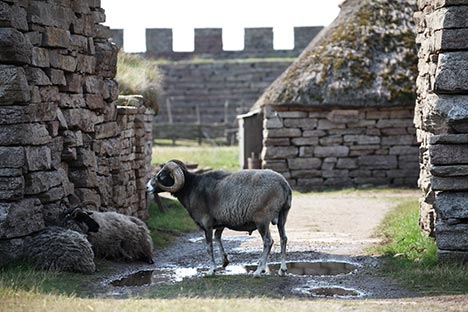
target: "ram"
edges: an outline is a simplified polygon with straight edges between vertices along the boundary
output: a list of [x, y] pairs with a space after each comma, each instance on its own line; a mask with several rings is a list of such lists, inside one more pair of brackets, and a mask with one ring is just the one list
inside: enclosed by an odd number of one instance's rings
[[[80, 207], [75, 207], [66, 211], [62, 226], [76, 230], [87, 235], [96, 256], [101, 258], [131, 261], [138, 260], [142, 260], [152, 264], [153, 243], [146, 224], [138, 218], [109, 211], [107, 212], [92, 211], [84, 209]], [[80, 204], [82, 207], [94, 202], [85, 202]]]
[[286, 260], [286, 251], [287, 237], [285, 231], [285, 224], [291, 204], [292, 194], [291, 189], [285, 178], [276, 172], [269, 170], [244, 170], [234, 173], [222, 171], [214, 171], [202, 174], [196, 174], [189, 172], [183, 162], [176, 160], [171, 160], [165, 164], [157, 174], [147, 183], [147, 191], [151, 193], [157, 190], [167, 191], [173, 194], [187, 210], [192, 218], [204, 232], [207, 249], [211, 262], [208, 274], [214, 274], [216, 267], [213, 252], [213, 230], [215, 230], [215, 239], [218, 243], [223, 257], [222, 267], [228, 266], [229, 261], [221, 240], [222, 233], [225, 228], [240, 231], [252, 232], [258, 229], [263, 241], [263, 250], [254, 276], [260, 276], [265, 270], [268, 257], [273, 243], [269, 227], [270, 223], [277, 225], [280, 237], [281, 253], [281, 264], [278, 274], [284, 276], [287, 270]]

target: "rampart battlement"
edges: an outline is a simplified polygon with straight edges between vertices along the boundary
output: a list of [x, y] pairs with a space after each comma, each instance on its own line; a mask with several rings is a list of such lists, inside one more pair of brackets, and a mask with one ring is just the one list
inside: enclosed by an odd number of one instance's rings
[[[188, 52], [173, 51], [173, 30], [170, 28], [150, 28], [146, 29], [146, 55], [150, 57], [162, 58], [175, 60], [180, 59], [186, 59], [195, 57], [220, 59], [229, 58], [268, 57], [296, 57], [323, 28], [322, 26], [313, 26], [309, 27], [294, 27], [294, 48], [290, 50], [275, 50], [273, 44], [274, 33], [272, 27], [254, 28], [244, 28], [244, 49], [236, 51], [228, 51], [223, 49], [223, 32], [221, 28], [196, 28], [194, 31], [194, 51]], [[114, 42], [121, 47], [123, 46], [123, 39], [124, 33], [122, 29], [114, 29], [112, 32]]]

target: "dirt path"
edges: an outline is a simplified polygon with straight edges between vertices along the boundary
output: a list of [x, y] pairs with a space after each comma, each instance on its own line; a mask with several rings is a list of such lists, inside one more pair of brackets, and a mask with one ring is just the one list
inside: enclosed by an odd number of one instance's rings
[[[313, 289], [323, 287], [335, 287], [356, 292], [349, 298], [391, 298], [414, 297], [418, 295], [399, 287], [382, 276], [377, 276], [372, 268], [379, 265], [380, 259], [366, 255], [364, 249], [380, 241], [373, 236], [375, 229], [382, 221], [386, 213], [398, 203], [398, 198], [418, 198], [420, 192], [414, 191], [389, 192], [385, 191], [368, 192], [300, 194], [293, 196], [292, 206], [286, 226], [288, 241], [288, 262], [295, 262], [299, 265], [314, 265], [325, 266], [329, 272], [350, 265], [354, 268], [347, 274], [323, 274], [302, 276], [289, 273], [282, 286], [270, 285], [286, 297], [304, 294]], [[100, 294], [104, 295], [119, 296], [128, 296], [150, 290], [153, 285], [166, 282], [176, 282], [186, 278], [200, 278], [208, 269], [208, 259], [202, 233], [198, 232], [181, 237], [175, 244], [163, 250], [156, 251], [154, 258], [156, 264], [151, 266], [139, 264], [121, 265], [118, 274], [113, 274], [101, 282]], [[230, 257], [231, 264], [224, 270], [219, 270], [218, 274], [243, 274], [247, 265], [255, 265], [262, 250], [262, 240], [256, 231], [250, 237], [245, 233], [226, 230], [223, 237], [225, 247]], [[142, 279], [147, 279], [151, 285], [144, 288], [121, 286], [113, 287], [110, 283], [136, 272], [148, 272], [149, 276], [139, 277], [138, 284]], [[272, 226], [272, 236], [275, 241], [270, 258], [271, 263], [279, 262], [279, 238], [276, 227]], [[220, 257], [217, 253], [217, 259], [220, 264]]]

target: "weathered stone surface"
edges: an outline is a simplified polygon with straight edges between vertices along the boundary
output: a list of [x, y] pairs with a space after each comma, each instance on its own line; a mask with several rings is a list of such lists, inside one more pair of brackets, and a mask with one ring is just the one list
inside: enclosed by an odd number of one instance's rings
[[344, 135], [343, 138], [345, 143], [352, 142], [353, 142], [357, 144], [380, 144], [380, 140], [381, 140], [379, 136], [358, 135], [357, 135]]
[[292, 157], [296, 157], [298, 154], [298, 148], [293, 146], [274, 146], [276, 147], [271, 147], [262, 151], [262, 159], [283, 159]]
[[98, 74], [105, 78], [109, 78], [111, 79], [115, 77], [116, 73], [117, 55], [119, 50], [117, 46], [106, 41], [107, 42], [95, 42], [96, 54], [96, 74]]
[[[442, 143], [451, 144], [468, 144], [468, 134], [442, 134], [440, 135], [434, 135], [429, 138], [429, 142], [431, 145], [438, 144], [444, 144]], [[468, 96], [467, 99], [468, 101]]]
[[435, 195], [434, 207], [436, 210], [439, 218], [446, 219], [468, 219], [468, 211], [467, 207], [468, 199], [468, 193], [464, 192], [440, 192]]
[[0, 176], [0, 200], [18, 200], [23, 198], [24, 194], [24, 180], [23, 176]]
[[392, 169], [397, 168], [398, 164], [398, 162], [396, 156], [371, 155], [363, 155], [365, 156], [360, 156], [358, 159], [358, 163], [360, 167], [375, 169]]
[[283, 124], [282, 119], [277, 116], [269, 116], [268, 118], [264, 119], [264, 128], [269, 129], [273, 129], [282, 128], [283, 126]]
[[62, 182], [63, 177], [59, 171], [42, 171], [34, 172], [30, 173], [25, 176], [25, 195], [32, 195], [42, 193], [47, 191], [54, 187], [59, 186]]
[[321, 159], [317, 158], [292, 158], [287, 160], [289, 169], [293, 170], [306, 169], [317, 169], [321, 167], [322, 161]]
[[34, 67], [30, 67], [26, 69], [26, 71], [28, 79], [28, 83], [31, 85], [42, 86], [51, 85], [51, 82], [48, 76], [39, 68]]
[[51, 153], [50, 148], [46, 146], [30, 146], [25, 148], [26, 159], [29, 171], [50, 170], [52, 165]]
[[82, 76], [78, 74], [72, 73], [68, 73], [63, 76], [65, 76], [66, 84], [60, 88], [60, 91], [64, 92], [77, 93], [82, 93]]
[[78, 54], [77, 61], [77, 71], [81, 73], [93, 74], [95, 72], [96, 68], [96, 58], [93, 56], [86, 55], [82, 54]]
[[70, 128], [77, 128], [84, 132], [94, 132], [95, 124], [103, 121], [103, 117], [97, 115], [91, 111], [86, 109], [63, 109], [63, 113], [69, 127]]
[[47, 67], [50, 65], [49, 54], [48, 50], [43, 48], [35, 47], [33, 47], [32, 50], [31, 63], [33, 66], [42, 67]]
[[451, 191], [468, 190], [468, 177], [464, 176], [459, 177], [455, 176], [451, 177], [445, 177], [433, 176], [431, 179], [432, 190], [437, 191]]
[[468, 251], [468, 235], [465, 234], [468, 233], [468, 224], [459, 224], [449, 225], [443, 222], [436, 222], [436, 238], [437, 247], [442, 250]]
[[23, 145], [21, 144], [30, 145], [40, 145], [44, 144], [49, 143], [51, 139], [45, 126], [40, 124], [33, 123], [29, 124], [0, 125], [0, 145]]
[[98, 186], [97, 181], [97, 175], [95, 171], [88, 169], [78, 169], [76, 170], [70, 170], [69, 175], [70, 181], [74, 183], [75, 187], [80, 188], [92, 188]]
[[431, 159], [431, 163], [434, 165], [464, 164], [468, 164], [468, 160], [466, 156], [468, 152], [468, 144], [464, 145], [460, 144], [456, 145], [452, 144], [439, 144], [435, 145], [431, 145], [429, 149]]
[[276, 113], [278, 114], [278, 116], [282, 118], [303, 118], [308, 117], [308, 116], [307, 112], [295, 111], [280, 111]]
[[0, 28], [0, 61], [3, 63], [13, 63], [31, 64], [31, 56], [32, 46], [22, 33], [17, 30], [13, 28]]
[[26, 17], [26, 11], [18, 5], [9, 5], [4, 2], [0, 2], [0, 27], [11, 27], [23, 31], [28, 30], [28, 25]]
[[39, 200], [40, 199], [29, 198], [16, 202], [12, 203], [0, 202], [0, 238], [6, 238], [24, 235], [37, 231], [44, 227], [44, 222], [42, 214], [42, 206]]
[[0, 146], [0, 167], [3, 168], [20, 168], [24, 166], [25, 164], [24, 148], [22, 147], [10, 147]]
[[355, 158], [339, 158], [337, 163], [336, 166], [339, 169], [353, 169], [358, 168], [357, 159]]
[[89, 109], [102, 112], [103, 111], [104, 111], [105, 102], [103, 101], [103, 97], [99, 94], [85, 94], [85, 101]]
[[60, 107], [63, 108], [82, 108], [86, 107], [86, 103], [83, 95], [81, 94], [72, 94], [60, 93]]
[[279, 129], [270, 129], [264, 130], [265, 134], [266, 134], [265, 137], [273, 137], [271, 138], [280, 137], [300, 137], [302, 132], [300, 129], [296, 128], [281, 128]]
[[77, 157], [76, 161], [71, 162], [70, 165], [72, 167], [89, 167], [89, 168], [93, 169], [97, 168], [97, 161], [96, 154], [91, 150], [84, 148], [77, 148]]
[[319, 140], [318, 139], [317, 137], [301, 137], [297, 138], [292, 138], [291, 141], [292, 144], [297, 146], [312, 145], [317, 145]]
[[327, 119], [330, 121], [334, 123], [344, 123], [355, 122], [359, 120], [359, 111], [357, 110], [333, 110], [327, 115]]
[[438, 262], [443, 263], [461, 264], [465, 264], [468, 263], [468, 251], [457, 251], [449, 250], [451, 251], [438, 249], [437, 254]]
[[303, 130], [309, 130], [314, 129], [317, 127], [318, 121], [317, 119], [303, 118], [287, 118], [283, 119], [283, 125], [288, 128], [300, 128]]
[[56, 50], [49, 50], [49, 54], [50, 64], [51, 67], [63, 70], [69, 72], [73, 72], [76, 70], [77, 62], [76, 58], [70, 55], [64, 55], [60, 53]]
[[436, 166], [432, 165], [430, 168], [430, 173], [435, 176], [468, 176], [468, 165], [458, 165]]
[[447, 52], [439, 54], [439, 59], [434, 88], [437, 91], [442, 93], [447, 92], [454, 92], [468, 90], [468, 74], [466, 69], [468, 68], [468, 51], [466, 52]]
[[23, 68], [14, 66], [6, 65], [0, 65], [0, 105], [9, 105], [15, 103], [22, 102], [26, 102], [30, 100], [29, 86], [27, 80], [25, 72]]
[[348, 156], [349, 152], [349, 147], [347, 146], [318, 146], [316, 147], [315, 148], [314, 153], [316, 157], [343, 157]]

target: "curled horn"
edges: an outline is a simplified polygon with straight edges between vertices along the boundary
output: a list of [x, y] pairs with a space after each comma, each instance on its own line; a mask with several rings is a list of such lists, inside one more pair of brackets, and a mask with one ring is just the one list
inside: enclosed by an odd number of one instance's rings
[[178, 164], [172, 161], [170, 161], [166, 164], [165, 164], [162, 170], [169, 170], [170, 173], [174, 180], [174, 184], [170, 186], [166, 186], [161, 183], [160, 183], [158, 179], [156, 179], [157, 187], [164, 191], [171, 192], [169, 193], [174, 193], [181, 189], [183, 186], [185, 182], [185, 178], [183, 170]]

